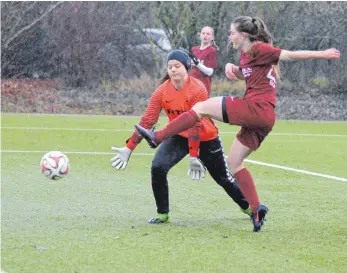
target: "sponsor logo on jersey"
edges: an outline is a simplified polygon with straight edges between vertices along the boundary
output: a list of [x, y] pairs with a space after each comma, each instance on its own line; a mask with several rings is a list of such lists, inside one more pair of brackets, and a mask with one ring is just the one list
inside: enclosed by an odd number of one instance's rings
[[183, 113], [186, 111], [182, 110], [176, 110], [172, 109], [168, 109], [166, 110], [167, 114], [174, 114], [178, 115]]
[[242, 73], [245, 78], [250, 76], [252, 72], [252, 68], [242, 68]]

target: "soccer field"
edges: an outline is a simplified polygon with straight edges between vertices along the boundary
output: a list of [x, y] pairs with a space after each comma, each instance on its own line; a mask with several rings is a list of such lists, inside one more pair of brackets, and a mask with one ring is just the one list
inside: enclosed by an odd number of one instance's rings
[[[60, 116], [17, 114], [2, 114], [1, 144], [2, 222], [2, 270], [11, 273], [45, 272], [49, 273], [120, 272], [133, 273], [158, 272], [267, 272], [347, 272], [347, 123], [278, 121], [273, 131], [258, 151], [250, 156], [246, 164], [252, 173], [261, 199], [270, 209], [265, 226], [260, 233], [253, 233], [251, 221], [243, 214], [222, 189], [208, 176], [197, 183], [186, 176], [188, 162], [186, 158], [171, 170], [168, 177], [170, 190], [171, 224], [149, 225], [146, 221], [157, 214], [150, 181], [150, 166], [154, 151], [143, 141], [135, 151], [125, 171], [117, 171], [110, 166], [111, 146], [123, 146], [139, 119], [134, 117], [90, 116]], [[52, 182], [40, 173], [39, 162], [45, 152], [59, 150], [66, 153], [70, 160], [71, 168], [69, 175], [61, 180]], [[229, 148], [238, 128], [218, 123], [225, 149]], [[159, 128], [166, 124], [167, 118], [161, 118]]]

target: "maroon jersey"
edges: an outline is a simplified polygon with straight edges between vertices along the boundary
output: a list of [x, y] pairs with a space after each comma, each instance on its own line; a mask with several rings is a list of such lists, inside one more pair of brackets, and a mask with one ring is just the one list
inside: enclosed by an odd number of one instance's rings
[[282, 49], [274, 47], [265, 43], [259, 42], [254, 44], [250, 50], [246, 53], [241, 50], [240, 63], [239, 68], [243, 75], [245, 79], [246, 83], [246, 90], [245, 97], [250, 98], [254, 101], [267, 101], [275, 106], [276, 102], [276, 81], [274, 69], [274, 65], [278, 63], [281, 52]]
[[[197, 58], [203, 64], [207, 67], [215, 69], [217, 66], [217, 51], [214, 47], [210, 46], [202, 50], [201, 51], [200, 46], [197, 46], [192, 48], [192, 52]], [[203, 82], [208, 92], [208, 95], [210, 95], [211, 87], [211, 76], [209, 76], [200, 71], [197, 67], [193, 66], [191, 70], [190, 71], [190, 76], [191, 76], [198, 79]]]

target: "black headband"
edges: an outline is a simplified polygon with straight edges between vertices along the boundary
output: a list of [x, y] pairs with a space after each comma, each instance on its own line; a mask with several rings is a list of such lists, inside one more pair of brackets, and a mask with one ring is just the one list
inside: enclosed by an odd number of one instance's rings
[[187, 71], [190, 69], [191, 65], [191, 61], [189, 56], [188, 55], [188, 54], [181, 50], [172, 50], [168, 55], [167, 61], [174, 60], [176, 60], [182, 63], [185, 67]]

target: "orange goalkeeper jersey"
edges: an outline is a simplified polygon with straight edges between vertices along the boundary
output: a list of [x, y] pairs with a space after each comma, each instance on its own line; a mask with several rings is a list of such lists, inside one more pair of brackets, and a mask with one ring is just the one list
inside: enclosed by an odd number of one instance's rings
[[[183, 113], [189, 110], [198, 102], [206, 100], [208, 96], [207, 90], [202, 82], [190, 76], [189, 75], [184, 84], [183, 90], [176, 90], [170, 79], [160, 85], [150, 98], [148, 106], [139, 124], [146, 129], [151, 129], [156, 123], [163, 108], [170, 121], [174, 119]], [[195, 126], [190, 129], [179, 134], [184, 137], [188, 138], [189, 146], [197, 147], [196, 146], [196, 142], [212, 140], [218, 136], [218, 129], [210, 118], [202, 118]], [[134, 148], [141, 140], [142, 138], [136, 131], [130, 139], [136, 145], [128, 148]], [[195, 145], [191, 145], [194, 141]]]

